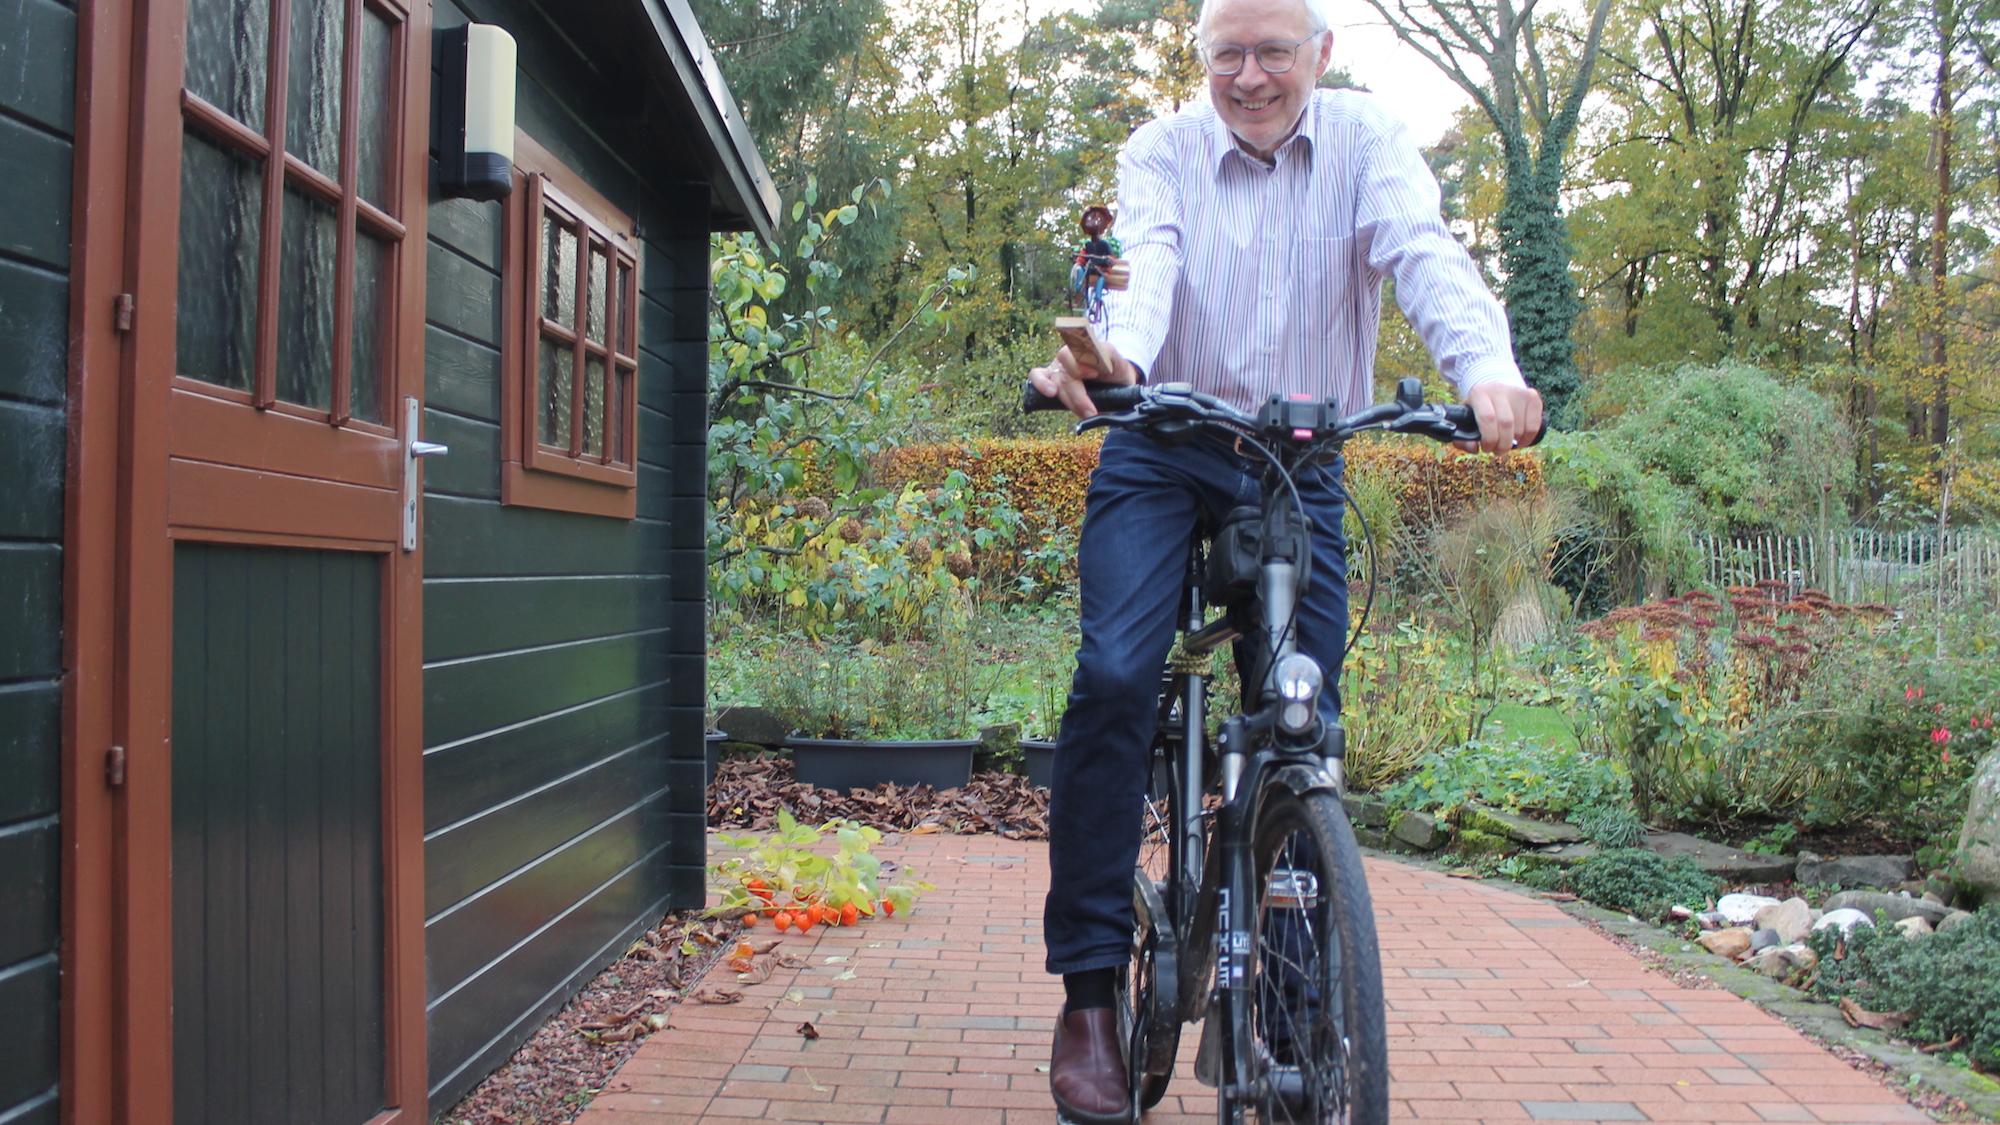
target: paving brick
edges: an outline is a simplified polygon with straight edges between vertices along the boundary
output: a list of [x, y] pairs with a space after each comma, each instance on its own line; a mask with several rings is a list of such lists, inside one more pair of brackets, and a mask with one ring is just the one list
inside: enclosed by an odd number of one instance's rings
[[[1422, 869], [1367, 860], [1384, 960], [1393, 1122], [1656, 1121], [1703, 1125], [1752, 1125], [1766, 1121], [1901, 1123], [1928, 1120], [1895, 1092], [1731, 993], [1681, 988], [1549, 904]], [[746, 987], [740, 1005], [677, 1008], [673, 1026], [647, 1040], [580, 1120], [581, 1125], [743, 1125], [760, 1120], [898, 1125], [1051, 1125], [1046, 1064], [1061, 982], [1043, 971], [1039, 916], [1048, 870], [1045, 844], [929, 834], [884, 844], [883, 853], [939, 885], [914, 914], [783, 940], [807, 965]], [[1176, 1081], [1146, 1125], [1213, 1121], [1215, 1096], [1191, 1077], [1197, 1034], [1184, 1034]], [[822, 1037], [807, 1041], [796, 1028], [809, 1019]]]

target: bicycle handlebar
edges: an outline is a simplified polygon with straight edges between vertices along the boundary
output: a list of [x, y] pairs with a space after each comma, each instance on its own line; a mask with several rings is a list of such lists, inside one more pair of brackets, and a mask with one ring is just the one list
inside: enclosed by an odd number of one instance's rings
[[[1467, 405], [1425, 403], [1419, 379], [1401, 379], [1395, 401], [1372, 405], [1351, 415], [1340, 415], [1337, 403], [1272, 395], [1254, 416], [1185, 384], [1093, 386], [1086, 389], [1099, 414], [1080, 423], [1079, 430], [1101, 426], [1136, 425], [1179, 420], [1214, 426], [1249, 436], [1304, 442], [1332, 439], [1341, 442], [1361, 432], [1373, 430], [1418, 434], [1443, 442], [1480, 440], [1475, 413]], [[1024, 412], [1065, 409], [1061, 400], [1045, 396], [1024, 381], [1022, 405]], [[1546, 435], [1546, 421], [1529, 444], [1537, 444]]]

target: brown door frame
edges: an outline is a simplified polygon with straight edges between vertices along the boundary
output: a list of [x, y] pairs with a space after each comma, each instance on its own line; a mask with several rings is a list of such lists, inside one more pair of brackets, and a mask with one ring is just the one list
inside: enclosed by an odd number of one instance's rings
[[[82, 0], [80, 8], [70, 314], [68, 468], [66, 494], [62, 847], [61, 1101], [66, 1125], [172, 1125], [171, 716], [172, 561], [174, 537], [367, 551], [383, 558], [383, 776], [385, 1109], [369, 1125], [421, 1125], [427, 1118], [423, 912], [421, 549], [401, 551], [397, 530], [319, 536], [250, 519], [232, 526], [209, 505], [173, 517], [168, 504], [176, 377], [158, 358], [174, 351], [184, 0]], [[394, 281], [398, 331], [389, 348], [390, 427], [402, 443], [404, 396], [422, 398], [431, 0], [406, 0], [403, 115], [397, 130], [404, 234]]]

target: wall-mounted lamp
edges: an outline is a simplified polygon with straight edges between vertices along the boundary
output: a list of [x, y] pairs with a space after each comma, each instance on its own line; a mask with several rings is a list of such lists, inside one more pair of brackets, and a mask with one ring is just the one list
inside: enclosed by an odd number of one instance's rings
[[508, 32], [495, 25], [471, 24], [439, 32], [441, 79], [437, 116], [440, 190], [444, 196], [496, 201], [511, 193], [512, 177], [516, 63], [516, 42]]

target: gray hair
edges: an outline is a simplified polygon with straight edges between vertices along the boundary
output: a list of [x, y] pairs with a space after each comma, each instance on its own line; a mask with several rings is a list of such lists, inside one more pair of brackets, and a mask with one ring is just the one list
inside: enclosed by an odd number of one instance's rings
[[[1309, 30], [1314, 33], [1330, 30], [1330, 0], [1299, 0], [1309, 19]], [[1212, 10], [1228, 0], [1202, 0], [1196, 28], [1197, 39], [1205, 40], [1211, 20]]]

